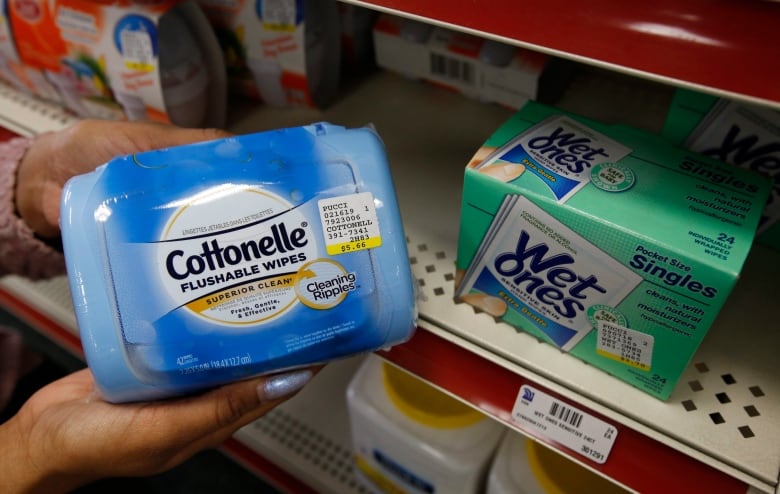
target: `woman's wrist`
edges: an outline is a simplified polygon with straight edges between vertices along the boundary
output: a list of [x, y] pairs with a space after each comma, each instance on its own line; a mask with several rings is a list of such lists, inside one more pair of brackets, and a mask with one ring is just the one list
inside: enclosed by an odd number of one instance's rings
[[17, 415], [0, 425], [0, 444], [15, 446], [0, 448], [0, 492], [7, 494], [49, 494], [66, 493], [97, 479], [94, 479], [58, 471], [57, 460], [64, 453], [56, 451], [42, 452], [36, 452], [25, 430], [24, 421]]
[[53, 134], [45, 134], [35, 138], [19, 162], [16, 174], [16, 186], [14, 195], [16, 210], [20, 217], [39, 238], [50, 239], [59, 237], [59, 230], [56, 218], [48, 218], [46, 214], [46, 201], [59, 201], [59, 190], [48, 181], [46, 175], [49, 167], [54, 165], [50, 162], [56, 154], [49, 151], [50, 145], [49, 141], [55, 138]]
[[[44, 242], [38, 234], [21, 215], [17, 198], [23, 193], [18, 187], [20, 166], [22, 161], [28, 154], [34, 141], [28, 138], [16, 138], [0, 143], [0, 275], [8, 273], [22, 274], [34, 279], [50, 277], [64, 273], [64, 263], [61, 251]], [[27, 208], [26, 204], [22, 207]]]
[[30, 494], [44, 491], [48, 483], [46, 479], [47, 475], [41, 468], [36, 459], [32, 457], [28, 448], [29, 442], [21, 431], [17, 417], [14, 417], [0, 425], [0, 443], [7, 445], [13, 445], [13, 447], [5, 447], [0, 450], [0, 492], [11, 494]]

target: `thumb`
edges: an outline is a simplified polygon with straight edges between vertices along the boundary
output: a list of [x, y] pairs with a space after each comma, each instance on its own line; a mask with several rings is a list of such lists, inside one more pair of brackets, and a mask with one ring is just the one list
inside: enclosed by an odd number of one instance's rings
[[216, 446], [226, 439], [238, 429], [261, 417], [294, 395], [304, 387], [321, 368], [321, 367], [301, 369], [229, 384], [201, 395], [186, 399], [186, 410], [180, 409], [180, 419], [186, 417], [186, 424], [182, 423], [183, 432], [190, 437], [200, 437], [192, 446], [196, 449]]
[[164, 445], [160, 447], [170, 453], [157, 459], [157, 468], [162, 471], [178, 464], [202, 450], [216, 447], [232, 436], [240, 428], [258, 419], [291, 397], [310, 381], [319, 368], [310, 368], [233, 383], [200, 395], [158, 404], [157, 413], [161, 413], [169, 419], [155, 422], [166, 430], [158, 435], [164, 439]]
[[50, 182], [46, 182], [42, 187], [41, 208], [41, 212], [44, 221], [42, 225], [38, 226], [36, 233], [45, 238], [53, 238], [59, 235], [60, 203], [60, 198], [63, 190], [63, 186]]

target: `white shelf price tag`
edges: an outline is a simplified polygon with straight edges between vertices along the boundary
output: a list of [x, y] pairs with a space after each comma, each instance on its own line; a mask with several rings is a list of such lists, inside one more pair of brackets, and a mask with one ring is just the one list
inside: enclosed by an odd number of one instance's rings
[[513, 407], [512, 418], [517, 423], [537, 436], [548, 439], [563, 445], [597, 463], [602, 464], [606, 462], [617, 435], [617, 428], [572, 406], [562, 402], [545, 393], [527, 385], [523, 385]]

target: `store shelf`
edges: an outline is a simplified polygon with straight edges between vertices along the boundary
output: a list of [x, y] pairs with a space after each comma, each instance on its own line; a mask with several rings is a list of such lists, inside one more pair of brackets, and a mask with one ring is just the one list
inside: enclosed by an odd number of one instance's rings
[[43, 132], [61, 129], [76, 120], [74, 116], [58, 106], [21, 93], [0, 81], [0, 122], [0, 126], [23, 136], [29, 136]]
[[[780, 470], [780, 433], [778, 415], [780, 389], [774, 380], [775, 364], [768, 352], [777, 345], [777, 336], [764, 329], [771, 320], [772, 292], [762, 289], [773, 277], [766, 270], [753, 280], [749, 272], [695, 361], [707, 363], [712, 372], [702, 375], [692, 366], [669, 403], [663, 403], [556, 350], [468, 308], [452, 304], [452, 282], [463, 165], [486, 136], [510, 113], [496, 107], [480, 105], [451, 94], [389, 76], [378, 76], [323, 115], [328, 119], [356, 126], [371, 120], [384, 137], [390, 157], [417, 277], [423, 280], [421, 309], [423, 336], [386, 355], [434, 383], [442, 386], [512, 426], [507, 417], [524, 377], [626, 428], [610, 462], [601, 467], [588, 465], [641, 491], [683, 492], [692, 486], [680, 479], [709, 481], [722, 492], [744, 492], [746, 483], [768, 492], [775, 491]], [[630, 93], [615, 87], [626, 81], [609, 79], [607, 73], [582, 73], [561, 100], [563, 106], [615, 120], [624, 111], [623, 119], [657, 130], [663, 120], [667, 89], [650, 85], [633, 86]], [[518, 377], [504, 387], [484, 385], [490, 378], [476, 384], [481, 394], [469, 397], [460, 380], [447, 381], [447, 376], [461, 368], [467, 377], [484, 366], [489, 377], [494, 364]], [[480, 357], [466, 365], [438, 355], [452, 344]], [[762, 271], [762, 256], [769, 266], [776, 265], [777, 253], [758, 250], [750, 265]], [[235, 123], [241, 131], [253, 130], [264, 122], [265, 112]], [[294, 124], [319, 115], [301, 111], [284, 123]], [[743, 408], [752, 404], [760, 410], [761, 416], [749, 418]], [[746, 440], [737, 428], [748, 424], [756, 435]], [[733, 398], [730, 404], [718, 403], [716, 393], [726, 392]], [[727, 422], [716, 426], [708, 414], [720, 412]], [[720, 379], [730, 373], [740, 385], [728, 387]], [[685, 383], [697, 379], [705, 390], [696, 393]], [[766, 395], [760, 398], [751, 397], [749, 387], [759, 386]], [[731, 342], [731, 331], [740, 327], [741, 339]], [[692, 401], [698, 409], [688, 413], [682, 403]], [[676, 473], [659, 477], [657, 469]], [[414, 357], [402, 357], [404, 350]]]
[[652, 79], [780, 108], [780, 64], [775, 63], [779, 46], [776, 27], [780, 25], [780, 3], [767, 0], [657, 0], [650, 3], [615, 0], [597, 0], [585, 2], [566, 0], [529, 1], [495, 0], [488, 2], [470, 2], [455, 0], [431, 0], [423, 2], [408, 0], [377, 0], [359, 1], [344, 1], [496, 39], [550, 54]]
[[[669, 402], [661, 402], [608, 375], [464, 305], [453, 303], [453, 281], [463, 167], [474, 151], [511, 111], [473, 101], [444, 90], [379, 72], [362, 81], [326, 112], [311, 109], [233, 108], [230, 129], [240, 133], [325, 120], [353, 127], [373, 123], [386, 143], [402, 210], [415, 275], [420, 281], [420, 329], [412, 340], [382, 355], [519, 431], [536, 436], [512, 418], [512, 408], [521, 386], [527, 383], [567, 404], [611, 424], [618, 430], [617, 440], [606, 462], [598, 465], [565, 446], [537, 436], [567, 456], [631, 488], [643, 492], [744, 492], [751, 488], [763, 492], [777, 492], [780, 473], [780, 382], [773, 353], [780, 342], [780, 333], [771, 330], [776, 296], [771, 283], [780, 273], [777, 252], [756, 248], [742, 281]], [[653, 130], [660, 128], [671, 93], [667, 86], [595, 70], [579, 73], [559, 102], [559, 106], [608, 121], [623, 121]], [[73, 335], [75, 324], [67, 297], [61, 299], [64, 280], [33, 283], [9, 276], [0, 283], [0, 303], [20, 313], [32, 323], [78, 347]], [[247, 428], [236, 439], [263, 458], [274, 453], [263, 449], [266, 433]], [[297, 460], [268, 458], [303, 478], [306, 473], [296, 469]], [[22, 113], [11, 116], [28, 126]], [[723, 421], [716, 424], [711, 415], [717, 413]], [[0, 91], [0, 108], [5, 108], [5, 98]]]
[[[252, 453], [246, 457], [248, 466], [252, 466], [255, 454], [260, 454], [305, 484], [315, 493], [352, 494], [370, 494], [369, 490], [360, 483], [354, 475], [350, 432], [347, 411], [346, 387], [364, 357], [358, 356], [335, 362], [327, 366], [296, 396], [257, 421], [238, 431], [234, 438]], [[293, 494], [301, 493], [300, 489], [292, 489]], [[265, 472], [259, 469], [261, 475]]]

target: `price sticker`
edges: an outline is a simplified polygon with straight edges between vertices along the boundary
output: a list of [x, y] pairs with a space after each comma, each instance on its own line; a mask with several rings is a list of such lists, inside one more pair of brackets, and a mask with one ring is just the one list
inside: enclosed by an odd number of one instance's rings
[[150, 72], [154, 70], [154, 54], [152, 41], [149, 33], [139, 30], [124, 29], [121, 33], [121, 39], [122, 53], [125, 67], [130, 70], [144, 72]]
[[651, 370], [654, 341], [653, 336], [602, 320], [597, 323], [597, 346], [596, 350], [599, 355], [615, 360], [644, 371]]
[[298, 2], [286, 0], [264, 0], [261, 5], [260, 13], [263, 23], [264, 28], [269, 30], [284, 31], [291, 31], [295, 29], [298, 16], [297, 7]]
[[318, 204], [321, 222], [326, 244], [326, 250], [329, 255], [344, 254], [381, 246], [382, 242], [373, 195], [369, 192], [364, 192], [320, 200]]

